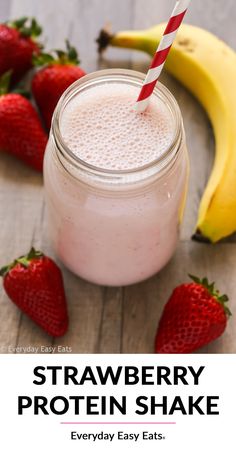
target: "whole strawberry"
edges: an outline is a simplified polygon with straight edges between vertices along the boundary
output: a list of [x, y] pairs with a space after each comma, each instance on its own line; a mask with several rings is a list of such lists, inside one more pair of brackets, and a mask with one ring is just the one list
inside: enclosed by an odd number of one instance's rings
[[40, 50], [40, 45], [36, 42], [35, 38], [41, 34], [41, 28], [34, 18], [30, 20], [24, 16], [23, 18], [10, 22], [4, 24], [0, 24], [0, 76], [9, 70], [12, 70], [12, 77], [11, 82], [14, 83], [20, 80], [32, 66], [32, 58], [33, 54], [38, 54]]
[[32, 248], [28, 255], [20, 257], [8, 266], [3, 267], [0, 271], [0, 275], [3, 276], [3, 284], [6, 292], [12, 301], [26, 314], [49, 334], [55, 337], [61, 336], [65, 334], [68, 328], [68, 318], [66, 301], [61, 271], [53, 260]]
[[226, 327], [228, 317], [232, 315], [226, 305], [229, 298], [225, 295], [220, 296], [219, 292], [214, 288], [214, 283], [210, 284], [206, 278], [201, 280], [194, 276], [190, 276], [194, 283], [184, 284], [177, 287], [173, 292], [164, 309], [157, 332], [155, 346], [156, 353], [190, 353], [209, 343], [222, 335]]
[[66, 52], [58, 50], [55, 51], [55, 57], [49, 54], [41, 53], [38, 57], [34, 57], [34, 64], [37, 66], [45, 65], [35, 74], [32, 81], [32, 91], [36, 102], [41, 113], [46, 126], [48, 130], [50, 129], [51, 121], [54, 110], [62, 94], [71, 84], [85, 75], [85, 72], [78, 66], [79, 62], [76, 50], [66, 41], [67, 48]]
[[47, 136], [41, 125], [39, 117], [36, 111], [28, 99], [17, 93], [7, 93], [8, 89], [10, 77], [9, 71], [0, 78], [0, 150], [3, 150], [15, 156], [28, 165], [39, 171], [42, 171], [44, 154], [47, 141]]

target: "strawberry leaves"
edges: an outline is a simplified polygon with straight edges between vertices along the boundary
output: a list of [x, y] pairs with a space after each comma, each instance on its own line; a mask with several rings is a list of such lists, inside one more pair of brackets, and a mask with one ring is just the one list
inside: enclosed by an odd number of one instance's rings
[[55, 61], [54, 57], [50, 54], [49, 53], [45, 53], [41, 52], [41, 53], [37, 55], [35, 53], [32, 57], [32, 62], [35, 67], [39, 67], [44, 66], [51, 64]]
[[37, 55], [33, 55], [33, 60], [32, 58], [33, 65], [38, 67], [52, 64], [71, 65], [79, 65], [80, 61], [79, 60], [77, 51], [75, 47], [71, 46], [68, 40], [66, 40], [66, 50], [64, 51], [59, 49], [55, 49], [50, 52], [52, 53], [45, 53], [41, 52], [41, 53]]
[[221, 296], [219, 290], [215, 289], [215, 282], [211, 283], [209, 283], [208, 279], [205, 277], [202, 279], [190, 274], [188, 274], [189, 276], [196, 284], [201, 285], [208, 291], [210, 295], [214, 297], [222, 306], [227, 316], [231, 316], [232, 314], [230, 310], [227, 306], [226, 304], [229, 300], [228, 296], [226, 294], [222, 295]]
[[10, 84], [12, 72], [12, 70], [10, 70], [6, 72], [0, 77], [0, 96], [3, 95], [7, 94], [9, 91]]
[[13, 268], [19, 263], [24, 267], [27, 268], [29, 265], [31, 260], [43, 257], [44, 254], [40, 251], [34, 249], [36, 248], [32, 247], [28, 254], [24, 256], [21, 256], [13, 261], [13, 262], [7, 265], [6, 265], [0, 269], [0, 276], [4, 276], [3, 277]]
[[7, 25], [18, 30], [22, 36], [26, 37], [37, 38], [42, 32], [42, 28], [38, 23], [35, 18], [34, 18], [23, 17], [18, 19], [11, 22], [8, 22]]

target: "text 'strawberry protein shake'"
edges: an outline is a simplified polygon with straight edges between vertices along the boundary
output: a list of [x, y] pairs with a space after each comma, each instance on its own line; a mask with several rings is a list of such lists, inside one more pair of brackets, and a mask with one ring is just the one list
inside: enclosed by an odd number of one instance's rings
[[180, 111], [172, 95], [159, 83], [145, 113], [139, 114], [133, 109], [144, 75], [134, 71], [108, 70], [88, 75], [74, 84], [64, 93], [55, 111], [44, 163], [44, 173], [50, 233], [57, 254], [67, 267], [80, 276], [95, 283], [114, 286], [130, 284], [144, 280], [157, 272], [168, 262], [176, 247], [186, 194], [188, 163], [183, 126]]

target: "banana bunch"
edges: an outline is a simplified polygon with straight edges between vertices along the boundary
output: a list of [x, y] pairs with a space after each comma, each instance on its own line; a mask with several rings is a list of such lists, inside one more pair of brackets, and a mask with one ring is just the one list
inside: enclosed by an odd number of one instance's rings
[[[211, 174], [200, 204], [195, 237], [212, 242], [216, 242], [236, 231], [236, 86], [236, 54], [229, 46], [207, 31], [197, 27], [183, 24], [180, 29], [171, 50], [165, 66], [168, 71], [196, 96], [207, 112], [214, 130], [216, 146], [214, 163]], [[164, 31], [165, 24], [161, 24], [143, 31], [124, 31], [110, 36], [104, 29], [100, 35], [98, 41], [101, 51], [108, 45], [145, 51], [153, 56]]]

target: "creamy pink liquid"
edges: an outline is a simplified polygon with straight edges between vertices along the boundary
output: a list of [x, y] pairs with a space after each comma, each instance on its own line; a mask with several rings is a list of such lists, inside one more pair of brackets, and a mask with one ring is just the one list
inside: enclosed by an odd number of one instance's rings
[[[75, 169], [67, 168], [73, 176], [63, 169], [55, 157], [51, 139], [47, 149], [45, 163], [45, 179], [51, 234], [56, 251], [63, 262], [75, 273], [92, 282], [108, 285], [126, 285], [144, 280], [158, 271], [167, 263], [174, 251], [177, 243], [179, 221], [186, 187], [187, 163], [185, 151], [170, 171], [158, 178], [148, 180], [137, 172], [136, 183], [109, 186], [82, 175], [79, 181]], [[138, 87], [117, 83], [110, 83], [94, 87], [79, 94], [68, 103], [62, 114], [60, 126], [62, 136], [67, 145], [74, 154], [91, 165], [110, 170], [130, 170], [139, 168], [152, 162], [167, 151], [173, 139], [173, 118], [168, 108], [161, 100], [154, 96], [146, 113], [141, 115], [136, 113], [133, 107], [139, 91]]]
[[160, 101], [152, 99], [150, 106], [145, 114], [137, 114], [134, 109], [135, 102], [139, 93], [139, 88], [123, 84], [114, 83], [97, 86], [89, 91], [83, 92], [68, 104], [62, 116], [61, 125], [61, 132], [65, 141], [73, 153], [88, 163], [101, 168], [119, 170], [128, 170], [141, 167], [155, 160], [168, 149], [173, 139], [173, 123], [171, 115], [166, 105]]

